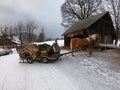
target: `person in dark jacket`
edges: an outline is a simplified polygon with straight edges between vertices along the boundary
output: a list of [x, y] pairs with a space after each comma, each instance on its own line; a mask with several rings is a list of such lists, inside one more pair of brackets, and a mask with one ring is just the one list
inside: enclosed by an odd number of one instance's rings
[[53, 49], [55, 53], [60, 53], [60, 48], [57, 42], [57, 39], [56, 39], [52, 46], [53, 46]]

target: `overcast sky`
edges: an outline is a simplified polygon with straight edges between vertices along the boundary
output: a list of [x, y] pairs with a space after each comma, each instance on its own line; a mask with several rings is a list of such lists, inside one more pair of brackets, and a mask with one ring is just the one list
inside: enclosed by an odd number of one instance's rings
[[[32, 19], [36, 21], [42, 29], [42, 27], [43, 27], [46, 33], [46, 37], [50, 37], [54, 38], [56, 37], [60, 37], [63, 32], [64, 32], [63, 28], [60, 24], [62, 19], [61, 17], [61, 13], [60, 8], [62, 4], [63, 4], [65, 0], [0, 0], [0, 25], [5, 25], [3, 24], [12, 25], [10, 24], [14, 25], [16, 22], [28, 19]], [[37, 32], [37, 33], [41, 31], [39, 30], [35, 31]]]

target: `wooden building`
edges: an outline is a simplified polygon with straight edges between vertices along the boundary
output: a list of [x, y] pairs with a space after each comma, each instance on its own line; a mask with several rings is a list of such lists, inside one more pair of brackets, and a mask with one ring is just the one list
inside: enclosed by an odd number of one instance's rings
[[96, 34], [96, 33], [100, 35], [99, 41], [97, 42], [102, 43], [109, 43], [109, 44], [113, 43], [113, 41], [116, 37], [115, 31], [111, 17], [109, 13], [110, 12], [105, 12], [103, 13], [89, 17], [89, 18], [81, 20], [75, 23], [75, 24], [62, 34], [64, 37], [64, 44], [65, 46], [69, 46], [70, 42], [71, 36], [82, 38], [85, 38], [92, 34]]
[[9, 38], [7, 34], [2, 34], [4, 35], [0, 36], [0, 48], [4, 48], [8, 49], [16, 47], [16, 46], [20, 43], [15, 41], [15, 40]]

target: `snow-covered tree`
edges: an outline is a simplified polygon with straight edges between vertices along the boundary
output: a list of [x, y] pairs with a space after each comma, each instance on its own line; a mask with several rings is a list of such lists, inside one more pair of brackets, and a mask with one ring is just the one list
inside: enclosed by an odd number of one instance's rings
[[116, 32], [116, 36], [117, 36], [115, 43], [116, 45], [117, 43], [119, 34], [120, 22], [120, 0], [106, 0], [108, 3], [108, 9], [110, 12], [112, 16], [115, 28]]

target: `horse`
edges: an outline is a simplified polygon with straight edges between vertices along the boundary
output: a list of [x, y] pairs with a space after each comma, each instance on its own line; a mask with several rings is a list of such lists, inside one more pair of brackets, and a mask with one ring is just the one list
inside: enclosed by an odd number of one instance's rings
[[78, 38], [72, 38], [70, 42], [70, 47], [72, 54], [71, 52], [72, 56], [74, 56], [73, 52], [75, 48], [77, 48], [81, 50], [81, 49], [86, 48], [87, 50], [87, 56], [90, 56], [92, 53], [92, 48], [94, 43], [98, 40], [99, 36], [98, 34], [95, 34], [91, 35], [87, 38], [82, 39]]

